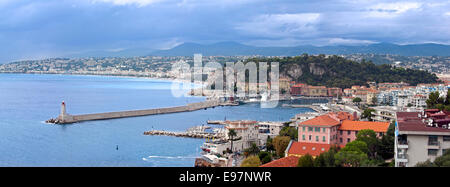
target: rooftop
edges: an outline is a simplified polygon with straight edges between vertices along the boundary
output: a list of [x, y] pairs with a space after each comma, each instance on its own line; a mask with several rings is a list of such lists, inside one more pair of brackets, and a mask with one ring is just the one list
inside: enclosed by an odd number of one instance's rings
[[[450, 117], [449, 117], [442, 119], [436, 119], [437, 115], [431, 115], [430, 114], [428, 118], [423, 117], [422, 112], [397, 112], [398, 130], [401, 131], [427, 132], [429, 132], [450, 133], [450, 129], [446, 128], [443, 128], [442, 125], [448, 125], [449, 122], [450, 124]], [[429, 110], [425, 110], [427, 113], [432, 112], [439, 112], [433, 109], [427, 109]], [[432, 122], [433, 126], [429, 126], [428, 123], [429, 119], [430, 120], [434, 121]], [[438, 123], [440, 127], [438, 127], [433, 124], [434, 123]], [[445, 114], [447, 114], [446, 111]]]
[[358, 131], [368, 129], [372, 130], [376, 132], [381, 132], [386, 133], [389, 127], [389, 122], [381, 122], [361, 121], [356, 121], [344, 120], [342, 124], [339, 129], [340, 130], [345, 130]]
[[294, 156], [290, 156], [286, 157], [276, 160], [270, 162], [262, 165], [259, 167], [296, 167], [298, 163], [299, 158]]
[[309, 154], [312, 156], [319, 156], [320, 154], [329, 150], [332, 144], [309, 143], [301, 142], [292, 142], [290, 149], [288, 150], [288, 154], [299, 155], [304, 155]]

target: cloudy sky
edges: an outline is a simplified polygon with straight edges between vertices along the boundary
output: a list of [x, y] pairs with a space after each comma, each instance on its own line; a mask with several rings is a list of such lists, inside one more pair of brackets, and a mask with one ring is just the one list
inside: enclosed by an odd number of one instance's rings
[[117, 51], [133, 49], [167, 49], [185, 42], [192, 42], [205, 44], [223, 41], [233, 41], [256, 46], [290, 46], [310, 44], [315, 45], [349, 45], [388, 42], [400, 44], [423, 43], [431, 42], [435, 43], [450, 44], [450, 1], [441, 0], [413, 1], [353, 0], [320, 1], [282, 0], [0, 0], [0, 63], [15, 60], [54, 57], [98, 51]]

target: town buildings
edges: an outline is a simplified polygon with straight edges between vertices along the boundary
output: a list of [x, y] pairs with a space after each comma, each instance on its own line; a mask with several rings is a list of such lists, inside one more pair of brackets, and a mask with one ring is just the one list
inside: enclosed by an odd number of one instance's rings
[[331, 112], [312, 119], [298, 123], [298, 142], [312, 143], [329, 144], [333, 144], [341, 146], [344, 146], [348, 143], [356, 139], [356, 134], [360, 131], [366, 129], [370, 129], [375, 131], [380, 138], [386, 133], [389, 126], [389, 122], [377, 122], [361, 121], [357, 121], [357, 116], [350, 114], [346, 112], [339, 112], [335, 113]]
[[437, 109], [429, 109], [419, 112], [397, 112], [397, 124], [395, 128], [395, 167], [412, 167], [419, 163], [427, 160], [434, 161], [435, 158], [444, 154], [445, 152], [450, 150], [450, 111], [440, 111]]

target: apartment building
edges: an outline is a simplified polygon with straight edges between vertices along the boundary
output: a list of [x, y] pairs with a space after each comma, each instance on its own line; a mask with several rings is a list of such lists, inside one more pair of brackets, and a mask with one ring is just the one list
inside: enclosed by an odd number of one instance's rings
[[397, 120], [395, 136], [395, 167], [414, 167], [417, 163], [429, 160], [433, 161], [437, 157], [443, 155], [446, 151], [450, 150], [450, 112], [446, 111], [440, 111], [437, 109], [429, 109], [419, 112], [396, 112]]

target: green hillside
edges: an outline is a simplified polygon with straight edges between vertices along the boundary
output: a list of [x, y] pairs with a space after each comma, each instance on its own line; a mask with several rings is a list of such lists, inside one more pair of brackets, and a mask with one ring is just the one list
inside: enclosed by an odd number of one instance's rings
[[416, 85], [420, 83], [436, 83], [440, 81], [437, 76], [425, 71], [400, 68], [395, 68], [388, 64], [376, 65], [374, 63], [364, 61], [360, 62], [351, 61], [335, 55], [327, 57], [324, 55], [313, 56], [305, 54], [294, 57], [272, 58], [252, 58], [247, 60], [247, 62], [280, 62], [280, 77], [289, 77], [293, 80], [311, 85], [320, 86], [335, 87], [348, 88], [354, 85], [367, 85], [367, 82], [371, 82], [373, 81], [378, 83], [389, 82], [399, 82], [403, 81], [412, 85]]

